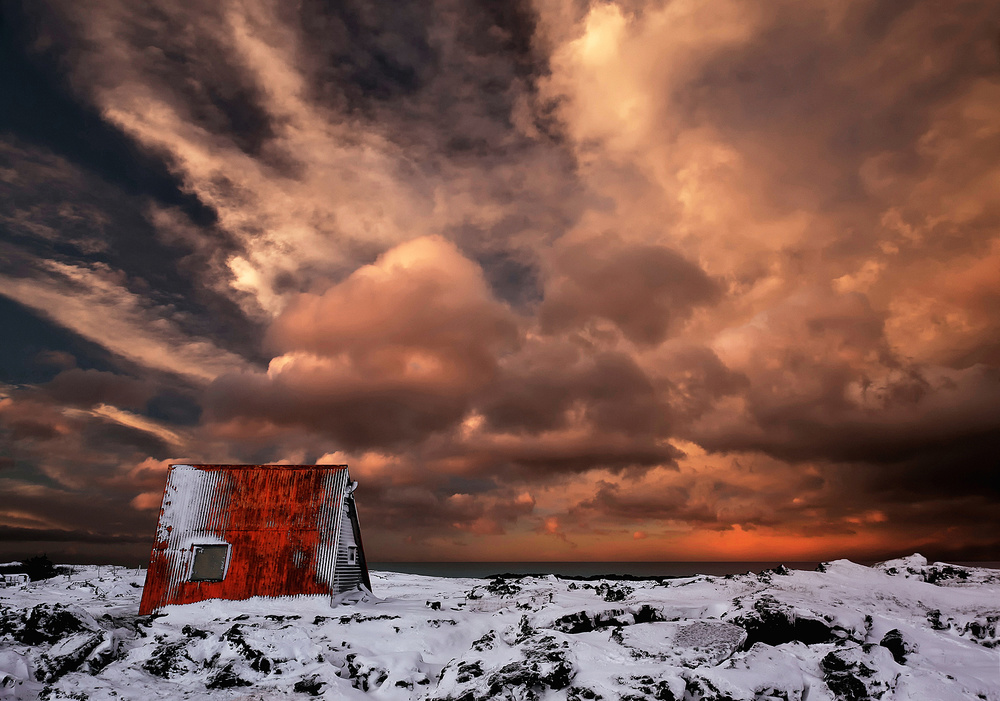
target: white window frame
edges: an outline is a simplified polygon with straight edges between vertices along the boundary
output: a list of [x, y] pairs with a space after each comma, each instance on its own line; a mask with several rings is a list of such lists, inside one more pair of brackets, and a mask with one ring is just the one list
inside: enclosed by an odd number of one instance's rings
[[[202, 583], [200, 582], [215, 583], [224, 581], [228, 573], [232, 552], [232, 548], [231, 544], [222, 542], [202, 542], [200, 543], [193, 543], [190, 547], [191, 556], [188, 571], [187, 581]], [[197, 554], [196, 549], [203, 547], [226, 547], [226, 552], [222, 575], [221, 579], [194, 579], [194, 573], [195, 561]]]

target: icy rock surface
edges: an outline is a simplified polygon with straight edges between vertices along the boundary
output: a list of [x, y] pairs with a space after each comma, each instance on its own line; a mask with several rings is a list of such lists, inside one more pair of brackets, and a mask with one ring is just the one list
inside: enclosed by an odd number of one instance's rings
[[813, 573], [780, 568], [759, 574], [638, 581], [575, 581], [552, 576], [457, 579], [374, 572], [375, 596], [358, 592], [337, 598], [311, 597], [203, 603], [172, 607], [154, 616], [136, 616], [144, 572], [104, 566], [79, 568], [71, 575], [0, 590], [0, 699], [309, 699], [544, 700], [777, 701], [1000, 699], [1000, 571], [934, 563], [915, 555], [868, 568], [844, 560], [826, 563]]

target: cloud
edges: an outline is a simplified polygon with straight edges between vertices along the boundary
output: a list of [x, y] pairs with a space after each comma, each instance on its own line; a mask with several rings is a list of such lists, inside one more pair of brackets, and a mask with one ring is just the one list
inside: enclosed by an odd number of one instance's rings
[[562, 244], [554, 253], [551, 273], [547, 280], [544, 301], [539, 311], [542, 329], [549, 332], [585, 328], [598, 318], [614, 323], [628, 339], [638, 344], [658, 344], [690, 314], [693, 307], [718, 300], [718, 287], [701, 269], [666, 247], [647, 244], [627, 244], [616, 236], [606, 235], [592, 240]]
[[91, 406], [98, 404], [107, 404], [130, 407], [142, 407], [152, 398], [153, 388], [150, 383], [117, 374], [90, 369], [71, 368], [60, 373], [43, 387], [55, 401], [74, 405]]
[[241, 358], [220, 348], [209, 339], [188, 337], [174, 320], [176, 313], [170, 306], [158, 305], [128, 289], [124, 274], [105, 265], [79, 266], [48, 260], [34, 277], [0, 276], [5, 295], [37, 311], [78, 334], [140, 365], [179, 375], [196, 382], [205, 382], [226, 371], [247, 366]]
[[491, 429], [502, 433], [513, 432], [538, 433], [570, 427], [576, 423], [585, 425], [594, 431], [618, 431], [635, 435], [665, 435], [669, 418], [663, 400], [649, 378], [627, 353], [607, 351], [589, 352], [575, 343], [533, 338], [519, 353], [506, 356], [500, 361], [500, 371], [494, 383], [484, 394], [479, 410]]
[[515, 347], [519, 339], [518, 319], [493, 297], [478, 267], [463, 256], [454, 245], [439, 237], [424, 237], [396, 247], [321, 294], [304, 294], [295, 299], [269, 330], [269, 344], [284, 352], [271, 361], [267, 374], [227, 375], [213, 383], [208, 404], [217, 421], [247, 416], [276, 423], [304, 425], [334, 437], [347, 448], [398, 445], [413, 442], [450, 427], [462, 418], [474, 393], [493, 380], [498, 354]]

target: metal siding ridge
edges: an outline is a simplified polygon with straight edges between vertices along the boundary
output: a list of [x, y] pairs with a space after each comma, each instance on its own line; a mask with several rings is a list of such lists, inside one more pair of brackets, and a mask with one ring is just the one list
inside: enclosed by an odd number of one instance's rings
[[346, 496], [347, 476], [347, 469], [337, 476], [341, 479], [336, 480], [336, 492], [337, 496], [336, 503], [337, 512], [336, 512], [334, 528], [335, 538], [334, 546], [332, 550], [334, 560], [333, 562], [332, 593], [340, 593], [338, 578], [339, 553], [341, 537], [341, 526], [344, 509], [343, 507]]

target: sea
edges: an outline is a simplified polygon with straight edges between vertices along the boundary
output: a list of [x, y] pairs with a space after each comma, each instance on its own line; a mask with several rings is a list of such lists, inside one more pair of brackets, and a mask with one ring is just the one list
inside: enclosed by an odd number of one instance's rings
[[526, 575], [553, 575], [582, 578], [607, 576], [612, 577], [686, 577], [701, 574], [717, 576], [750, 572], [756, 573], [782, 565], [791, 569], [814, 570], [820, 562], [794, 562], [771, 561], [767, 562], [372, 562], [368, 564], [370, 570], [396, 572], [429, 576], [467, 578], [488, 578], [503, 574]]
[[[757, 573], [780, 566], [795, 570], [815, 570], [821, 561], [774, 561], [707, 562], [369, 562], [369, 569], [373, 571], [383, 571], [442, 577], [469, 578], [488, 578], [502, 574], [525, 575], [555, 575], [574, 578], [625, 577], [651, 578], [664, 577], [687, 577], [701, 574], [720, 576], [750, 572]], [[959, 565], [981, 567], [1000, 568], [1000, 562], [954, 562]], [[861, 561], [860, 564], [871, 565], [877, 561]]]

